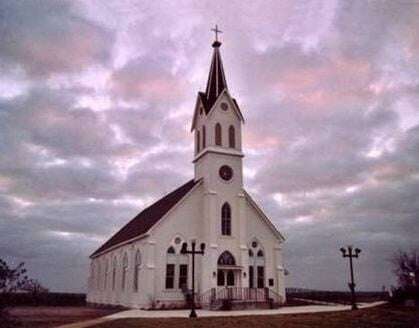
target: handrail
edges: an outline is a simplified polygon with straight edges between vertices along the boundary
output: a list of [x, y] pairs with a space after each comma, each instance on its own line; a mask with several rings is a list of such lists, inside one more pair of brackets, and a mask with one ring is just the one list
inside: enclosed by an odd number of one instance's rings
[[217, 302], [221, 302], [224, 300], [229, 300], [261, 302], [272, 302], [277, 304], [282, 303], [283, 297], [277, 293], [267, 287], [263, 288], [235, 287], [225, 287], [220, 289], [212, 288], [202, 293], [198, 297], [198, 301], [201, 305], [203, 304], [207, 304], [211, 305]]

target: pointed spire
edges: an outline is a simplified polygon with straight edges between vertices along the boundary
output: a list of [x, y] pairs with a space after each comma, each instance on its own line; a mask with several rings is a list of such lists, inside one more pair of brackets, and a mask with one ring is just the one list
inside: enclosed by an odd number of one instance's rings
[[205, 95], [206, 100], [209, 107], [212, 107], [218, 97], [224, 89], [227, 89], [227, 85], [219, 48], [220, 48], [221, 44], [218, 40], [218, 33], [222, 33], [221, 32], [216, 25], [215, 29], [211, 29], [215, 32], [215, 40], [212, 45], [214, 49], [207, 85]]

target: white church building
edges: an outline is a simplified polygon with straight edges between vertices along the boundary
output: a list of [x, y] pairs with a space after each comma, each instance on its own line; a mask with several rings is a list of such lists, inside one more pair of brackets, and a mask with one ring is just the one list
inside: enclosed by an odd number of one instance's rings
[[190, 249], [192, 241], [196, 241], [198, 250], [201, 243], [205, 243], [204, 255], [195, 255], [195, 298], [198, 306], [216, 308], [227, 300], [237, 308], [277, 306], [285, 302], [284, 270], [282, 256], [282, 245], [284, 238], [243, 187], [242, 125], [244, 118], [236, 100], [229, 94], [220, 53], [221, 42], [217, 40], [212, 44], [213, 53], [206, 91], [198, 93], [192, 121], [195, 144], [193, 160], [194, 178], [146, 208], [117, 232], [90, 256], [91, 266], [88, 282], [87, 302], [96, 305], [116, 305], [133, 308], [173, 308], [186, 306], [187, 295], [191, 293], [192, 279], [192, 256], [181, 253], [181, 246], [185, 241]]

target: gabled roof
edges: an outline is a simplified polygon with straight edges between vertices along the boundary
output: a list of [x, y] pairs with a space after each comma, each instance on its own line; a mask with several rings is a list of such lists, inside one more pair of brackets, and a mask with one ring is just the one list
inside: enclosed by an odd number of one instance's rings
[[153, 204], [142, 211], [116, 233], [89, 257], [93, 257], [118, 244], [144, 234], [150, 230], [159, 220], [163, 218], [166, 213], [172, 208], [196, 185], [201, 181], [192, 179], [186, 183], [157, 201]]

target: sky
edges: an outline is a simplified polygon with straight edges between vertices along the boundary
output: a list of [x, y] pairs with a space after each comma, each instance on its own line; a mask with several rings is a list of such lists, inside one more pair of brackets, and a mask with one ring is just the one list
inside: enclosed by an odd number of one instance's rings
[[230, 93], [237, 99], [246, 121], [243, 131], [245, 187], [287, 239], [284, 245], [284, 261], [288, 271], [287, 286], [317, 289], [346, 290], [349, 277], [347, 260], [341, 257], [339, 247], [353, 245], [363, 250], [355, 264], [358, 290], [377, 290], [396, 283], [389, 260], [395, 251], [419, 248], [419, 1], [335, 1], [331, 0], [283, 1], [16, 1], [2, 0], [0, 7], [0, 256], [12, 264], [25, 263], [31, 276], [53, 291], [86, 292], [89, 254], [145, 207], [193, 177], [193, 139], [190, 128], [197, 92], [204, 90], [212, 53], [213, 27], [216, 23], [223, 32], [221, 52]]

